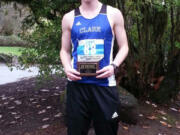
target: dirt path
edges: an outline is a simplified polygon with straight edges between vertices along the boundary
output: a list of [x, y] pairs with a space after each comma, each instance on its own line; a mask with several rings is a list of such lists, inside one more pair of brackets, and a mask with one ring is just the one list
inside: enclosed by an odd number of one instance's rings
[[[66, 135], [66, 127], [64, 121], [63, 111], [61, 102], [62, 94], [66, 84], [66, 80], [62, 78], [54, 77], [54, 79], [48, 82], [45, 82], [41, 87], [37, 87], [35, 78], [27, 80], [23, 80], [19, 82], [4, 85], [0, 85], [0, 135]], [[145, 101], [140, 103], [140, 107], [139, 120], [137, 125], [128, 125], [124, 123], [119, 122], [119, 135], [180, 135], [180, 101], [176, 101], [176, 103], [164, 106], [158, 106], [147, 101]], [[94, 135], [94, 130], [90, 129], [89, 135]]]

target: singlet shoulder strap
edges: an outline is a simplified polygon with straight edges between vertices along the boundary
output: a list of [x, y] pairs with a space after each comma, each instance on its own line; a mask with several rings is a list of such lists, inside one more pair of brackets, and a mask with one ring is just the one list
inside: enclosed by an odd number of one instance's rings
[[[101, 8], [100, 13], [105, 14], [107, 13], [107, 5], [103, 4]], [[81, 14], [79, 8], [79, 7], [75, 9], [75, 17], [78, 16], [82, 15]]]
[[103, 4], [101, 9], [100, 13], [105, 14], [107, 13], [107, 5]]
[[81, 14], [79, 8], [79, 7], [75, 9], [75, 17], [78, 16], [82, 15]]

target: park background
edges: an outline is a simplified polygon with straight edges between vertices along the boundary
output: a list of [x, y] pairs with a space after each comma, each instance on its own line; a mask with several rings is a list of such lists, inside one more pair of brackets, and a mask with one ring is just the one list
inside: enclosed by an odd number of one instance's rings
[[[143, 135], [143, 132], [150, 135], [161, 134], [173, 135], [180, 134], [179, 130], [180, 96], [179, 97], [180, 86], [180, 1], [176, 0], [102, 0], [102, 2], [113, 6], [121, 10], [123, 14], [125, 22], [125, 26], [127, 33], [130, 51], [128, 56], [124, 63], [120, 66], [119, 71], [116, 76], [119, 87], [121, 101], [123, 102], [124, 112], [122, 112], [122, 121], [131, 124], [136, 124], [133, 126], [120, 124], [121, 129], [126, 131], [118, 131], [121, 133], [132, 135], [138, 133]], [[17, 105], [22, 105], [25, 109], [27, 104], [23, 105], [23, 103], [20, 99], [26, 100], [29, 96], [20, 96], [14, 87], [22, 87], [24, 93], [32, 93], [29, 95], [42, 95], [38, 98], [42, 99], [46, 98], [43, 103], [48, 99], [54, 106], [55, 110], [48, 112], [49, 115], [55, 111], [54, 116], [63, 116], [63, 103], [57, 103], [61, 101], [64, 102], [64, 92], [66, 81], [62, 66], [59, 57], [59, 52], [61, 45], [61, 21], [64, 14], [73, 9], [79, 6], [79, 2], [75, 0], [16, 0], [0, 0], [0, 60], [8, 65], [11, 70], [14, 66], [20, 69], [26, 69], [33, 66], [38, 67], [38, 77], [24, 80], [19, 82], [2, 85], [0, 87], [1, 99], [0, 104], [2, 108], [0, 111], [0, 118], [1, 122], [0, 129], [3, 135], [6, 134], [13, 135], [12, 131], [18, 124], [20, 130], [22, 124], [19, 125], [21, 118], [6, 116], [3, 115], [8, 112], [8, 106], [11, 102], [7, 100], [3, 93], [9, 94], [16, 93], [18, 100], [13, 101]], [[47, 134], [46, 131], [39, 133], [41, 129], [32, 126], [36, 120], [28, 122], [24, 128], [19, 134], [25, 134], [31, 132], [39, 132], [36, 134]], [[65, 130], [65, 126], [63, 127], [59, 122], [64, 118], [58, 117], [60, 119], [52, 119], [48, 124], [42, 125], [42, 129], [58, 128], [54, 121]], [[42, 118], [42, 122], [37, 121], [39, 127], [44, 121], [47, 122], [50, 118], [48, 117]], [[47, 95], [52, 92], [56, 95], [55, 100]], [[43, 114], [48, 111], [41, 110], [36, 113]], [[43, 106], [39, 100], [38, 109]], [[115, 44], [114, 51], [115, 56], [117, 47]], [[7, 122], [3, 118], [7, 118], [11, 122]], [[33, 113], [33, 117], [37, 119], [36, 115]], [[57, 130], [54, 134], [62, 131]], [[126, 117], [127, 112], [131, 112]], [[29, 87], [25, 86], [26, 82]], [[13, 111], [10, 113], [18, 113]], [[170, 114], [166, 112], [170, 110]], [[156, 125], [153, 129], [152, 125]], [[45, 95], [42, 93], [47, 92]], [[33, 83], [34, 85], [28, 84]], [[164, 111], [161, 110], [163, 107]], [[123, 119], [125, 117], [128, 119]]]

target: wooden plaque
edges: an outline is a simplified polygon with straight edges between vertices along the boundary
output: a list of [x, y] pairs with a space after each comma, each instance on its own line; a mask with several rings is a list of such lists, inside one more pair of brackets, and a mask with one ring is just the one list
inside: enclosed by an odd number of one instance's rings
[[96, 74], [97, 76], [96, 71], [99, 70], [99, 62], [78, 62], [77, 65], [78, 67], [77, 68], [80, 73], [81, 76], [96, 76]]

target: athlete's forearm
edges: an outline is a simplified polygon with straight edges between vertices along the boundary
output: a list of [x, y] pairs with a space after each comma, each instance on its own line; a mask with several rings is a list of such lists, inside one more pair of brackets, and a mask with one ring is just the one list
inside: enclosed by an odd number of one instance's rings
[[60, 58], [62, 63], [65, 70], [68, 69], [72, 68], [71, 61], [71, 57], [70, 53], [64, 50], [61, 50], [60, 53]]
[[115, 65], [120, 66], [123, 61], [124, 61], [128, 54], [129, 49], [128, 46], [129, 45], [123, 45], [119, 50], [113, 62]]
[[62, 49], [60, 53], [61, 60], [63, 65], [66, 76], [71, 80], [75, 81], [83, 79], [79, 76], [80, 74], [80, 73], [74, 69], [72, 68], [71, 61], [71, 56], [69, 52], [65, 50]]

